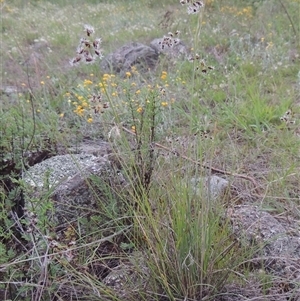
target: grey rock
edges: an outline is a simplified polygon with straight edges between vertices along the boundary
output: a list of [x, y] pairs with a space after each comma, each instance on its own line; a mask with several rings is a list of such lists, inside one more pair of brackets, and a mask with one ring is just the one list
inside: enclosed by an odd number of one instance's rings
[[229, 187], [230, 186], [228, 181], [227, 180], [215, 175], [211, 175], [211, 176], [200, 177], [196, 178], [192, 178], [191, 181], [193, 189], [197, 195], [202, 196], [204, 196], [210, 200], [215, 201], [226, 193], [226, 191]]
[[[241, 244], [245, 246], [253, 247], [257, 250], [253, 256], [252, 262], [262, 266], [267, 272], [277, 277], [281, 277], [290, 283], [299, 283], [300, 277], [300, 233], [292, 235], [289, 234], [290, 229], [286, 229], [278, 220], [269, 213], [264, 211], [257, 206], [251, 205], [239, 205], [230, 213], [230, 218], [232, 225], [233, 232]], [[293, 229], [293, 233], [297, 233], [297, 230]]]
[[78, 173], [83, 172], [86, 168], [91, 166], [95, 164], [97, 160], [97, 157], [91, 154], [75, 154], [69, 155], [61, 155], [55, 156], [35, 165], [31, 167], [24, 173], [23, 177], [24, 181], [34, 187], [42, 187], [47, 184], [50, 188], [66, 180], [70, 179]]
[[104, 157], [109, 159], [110, 161], [113, 151], [113, 150], [110, 143], [107, 142], [99, 139], [97, 140], [92, 140], [88, 139], [88, 140], [82, 142], [75, 146], [68, 148], [68, 152], [74, 154], [90, 154], [97, 157]]
[[157, 38], [150, 43], [150, 47], [141, 43], [136, 42], [132, 42], [125, 45], [118, 49], [114, 52], [107, 55], [102, 61], [100, 65], [102, 70], [105, 72], [110, 72], [119, 73], [122, 75], [131, 70], [131, 67], [135, 66], [138, 70], [144, 72], [155, 68], [158, 62], [159, 54], [167, 55], [168, 58], [172, 58], [176, 59], [180, 57], [187, 57], [189, 53], [187, 48], [182, 41], [178, 40], [178, 43], [172, 47], [166, 47], [165, 46], [163, 50], [161, 46], [162, 44], [163, 38]]
[[15, 94], [19, 93], [21, 91], [18, 87], [14, 86], [3, 86], [5, 87], [0, 87], [0, 94], [4, 94], [8, 95]]
[[81, 154], [61, 155], [50, 158], [30, 168], [23, 176], [24, 181], [30, 187], [26, 203], [26, 208], [31, 212], [37, 213], [42, 211], [43, 204], [41, 201], [47, 197], [52, 203], [53, 210], [49, 210], [49, 219], [57, 225], [61, 225], [75, 221], [80, 217], [88, 217], [96, 213], [100, 216], [106, 205], [115, 206], [111, 203], [117, 203], [119, 199], [116, 191], [125, 185], [125, 181], [121, 174], [114, 170], [110, 161], [104, 156], [99, 157], [86, 153]]
[[257, 206], [247, 205], [241, 205], [236, 207], [231, 217], [234, 234], [235, 232], [242, 243], [251, 243], [261, 247], [263, 252], [262, 256], [277, 256], [285, 252], [289, 249], [289, 238], [287, 237], [287, 233], [284, 227], [269, 213], [264, 211]]
[[131, 67], [135, 66], [138, 70], [147, 71], [148, 69], [152, 69], [156, 66], [158, 59], [158, 54], [155, 49], [138, 42], [132, 42], [123, 46], [114, 52], [109, 54], [102, 60], [101, 65], [101, 69], [105, 72], [112, 72], [119, 73], [123, 76], [126, 72], [131, 70]]

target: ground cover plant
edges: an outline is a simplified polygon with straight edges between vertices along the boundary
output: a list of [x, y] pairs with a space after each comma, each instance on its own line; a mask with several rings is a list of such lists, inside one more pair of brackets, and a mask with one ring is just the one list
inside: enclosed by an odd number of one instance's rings
[[[231, 234], [229, 218], [230, 207], [247, 199], [276, 216], [299, 220], [299, 116], [300, 93], [299, 0], [239, 1], [235, 0], [179, 1], [72, 1], [4, 1], [0, 2], [1, 16], [1, 85], [0, 120], [1, 124], [0, 249], [0, 299], [11, 300], [223, 300], [225, 285], [250, 283], [255, 278], [268, 301], [274, 279], [262, 272], [255, 274], [250, 261], [259, 246], [245, 247]], [[118, 165], [128, 184], [124, 190], [114, 192], [122, 202], [115, 211], [115, 194], [107, 191], [107, 203], [101, 214], [86, 222], [89, 232], [83, 235], [72, 225], [63, 230], [63, 238], [58, 243], [45, 213], [52, 209], [49, 189], [33, 201], [43, 203], [42, 210], [35, 215], [25, 211], [26, 222], [21, 220], [29, 188], [22, 179], [22, 172], [37, 161], [67, 150], [87, 138], [110, 141]], [[134, 65], [122, 75], [102, 71], [99, 65], [104, 56], [129, 41], [147, 42], [163, 36], [162, 48], [172, 47], [180, 38], [186, 45], [190, 54], [183, 58], [170, 59], [162, 54], [155, 70], [142, 71]], [[227, 192], [215, 203], [203, 187], [194, 190], [193, 179], [204, 177], [211, 173], [216, 173], [226, 178], [244, 196], [242, 200]], [[120, 290], [105, 284], [105, 275], [117, 263], [130, 261], [137, 252], [142, 263], [133, 262], [139, 281], [130, 280]], [[286, 300], [297, 300], [293, 294], [300, 286], [295, 282], [288, 290]], [[99, 185], [99, 179], [93, 178], [91, 189]]]

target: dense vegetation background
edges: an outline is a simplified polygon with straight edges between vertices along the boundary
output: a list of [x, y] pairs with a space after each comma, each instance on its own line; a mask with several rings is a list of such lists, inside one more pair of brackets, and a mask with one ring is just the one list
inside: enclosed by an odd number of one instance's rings
[[[69, 0], [41, 1], [1, 0], [0, 141], [1, 184], [0, 189], [0, 287], [3, 298], [14, 300], [66, 300], [58, 289], [61, 283], [67, 283], [66, 295], [80, 291], [82, 300], [124, 300], [107, 287], [89, 269], [88, 260], [103, 263], [107, 258], [95, 251], [92, 259], [89, 251], [98, 249], [88, 244], [115, 233], [123, 237], [115, 242], [119, 249], [109, 256], [120, 259], [137, 250], [145, 252], [151, 281], [150, 287], [126, 298], [144, 300], [215, 300], [226, 284], [247, 282], [247, 276], [252, 277], [251, 268], [245, 264], [256, 250], [236, 246], [224, 217], [224, 213], [229, 204], [233, 207], [238, 199], [225, 197], [216, 205], [212, 206], [205, 201], [204, 195], [191, 195], [190, 179], [205, 175], [206, 166], [223, 171], [226, 179], [265, 210], [277, 216], [287, 216], [299, 221], [299, 135], [300, 91], [299, 0], [266, 0], [262, 1], [206, 0], [198, 14], [187, 14], [187, 5], [175, 0], [155, 1], [139, 0], [125, 1]], [[86, 237], [79, 237], [75, 229], [78, 251], [75, 263], [59, 259], [43, 261], [43, 251], [38, 249], [38, 236], [21, 229], [11, 211], [21, 215], [28, 186], [22, 181], [22, 173], [36, 160], [52, 156], [88, 138], [109, 140], [113, 132], [117, 138], [112, 141], [113, 148], [130, 187], [121, 197], [125, 209], [117, 212], [108, 211], [111, 222], [106, 228], [97, 219]], [[153, 39], [180, 31], [180, 38], [190, 52], [189, 58], [169, 59], [162, 55], [155, 70], [143, 73], [134, 68], [123, 75], [102, 72], [99, 59], [93, 64], [82, 64], [71, 66], [79, 39], [85, 36], [84, 24], [90, 24], [95, 30], [94, 36], [101, 39], [101, 50], [104, 57], [126, 43], [136, 41], [148, 45]], [[50, 225], [45, 222], [46, 216], [40, 218], [35, 230], [44, 235], [54, 235]], [[153, 144], [164, 146], [178, 156], [153, 156]], [[103, 97], [98, 109], [93, 109], [90, 99], [93, 93], [100, 93]], [[254, 275], [255, 280], [261, 277], [267, 295], [272, 283], [271, 276]], [[44, 191], [37, 201], [49, 206], [49, 191]], [[47, 281], [41, 282], [42, 272], [47, 271]], [[131, 151], [134, 143], [140, 145], [137, 152]]]

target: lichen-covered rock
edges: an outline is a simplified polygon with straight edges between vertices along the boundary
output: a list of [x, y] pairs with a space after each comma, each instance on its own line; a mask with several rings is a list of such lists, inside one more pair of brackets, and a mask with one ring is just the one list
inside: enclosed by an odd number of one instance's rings
[[109, 54], [102, 60], [101, 65], [101, 69], [105, 72], [110, 72], [119, 73], [122, 75], [131, 70], [131, 67], [135, 66], [139, 70], [147, 71], [148, 69], [152, 69], [156, 66], [158, 59], [158, 54], [155, 49], [138, 42], [132, 42], [125, 45], [118, 49], [114, 52]]
[[45, 186], [46, 184], [50, 188], [64, 181], [70, 179], [78, 173], [84, 171], [88, 167], [92, 166], [96, 164], [98, 159], [97, 157], [91, 154], [68, 154], [66, 155], [58, 155], [45, 160], [31, 167], [24, 173], [23, 178], [25, 182], [36, 188]]
[[53, 210], [49, 210], [49, 219], [57, 225], [63, 225], [78, 220], [79, 217], [88, 217], [94, 214], [99, 210], [98, 214], [101, 215], [101, 211], [105, 205], [118, 201], [118, 194], [114, 193], [126, 183], [121, 174], [114, 170], [110, 161], [104, 156], [98, 157], [88, 153], [82, 154], [72, 154], [55, 156], [31, 167], [24, 175], [24, 180], [29, 186], [33, 188], [34, 192], [29, 191], [26, 203], [26, 208], [31, 212], [39, 213], [45, 205], [43, 198], [48, 195], [48, 199], [52, 204]]
[[234, 234], [242, 245], [252, 247], [256, 250], [252, 262], [262, 266], [267, 272], [285, 278], [288, 282], [295, 283], [300, 281], [300, 239], [299, 230], [295, 229], [293, 231], [299, 235], [290, 235], [289, 233], [290, 229], [286, 229], [285, 226], [269, 213], [264, 211], [257, 206], [251, 205], [241, 205], [235, 207], [229, 214]]
[[285, 229], [271, 214], [260, 209], [259, 207], [250, 205], [243, 205], [239, 206], [236, 206], [231, 216], [233, 230], [238, 236], [240, 241], [244, 243], [254, 243], [262, 248], [264, 256], [275, 256], [279, 255], [288, 250], [289, 246], [289, 240]]
[[228, 181], [227, 180], [215, 175], [211, 175], [211, 176], [200, 177], [196, 178], [192, 178], [191, 181], [193, 189], [197, 195], [205, 196], [208, 200], [216, 201], [216, 200], [224, 195], [230, 186]]

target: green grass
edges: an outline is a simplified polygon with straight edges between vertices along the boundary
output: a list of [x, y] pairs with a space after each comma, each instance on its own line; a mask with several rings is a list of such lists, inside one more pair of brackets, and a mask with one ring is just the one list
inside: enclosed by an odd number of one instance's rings
[[[258, 198], [261, 206], [274, 214], [288, 213], [299, 220], [299, 150], [300, 58], [298, 0], [242, 1], [208, 1], [200, 15], [188, 15], [178, 1], [92, 1], [30, 1], [0, 1], [1, 19], [1, 92], [11, 85], [19, 91], [9, 95], [1, 93], [0, 112], [0, 135], [1, 160], [5, 169], [13, 162], [15, 173], [20, 172], [24, 163], [22, 159], [27, 151], [48, 150], [54, 152], [60, 147], [64, 148], [82, 141], [84, 137], [110, 140], [116, 157], [129, 184], [125, 192], [116, 191], [123, 202], [118, 211], [112, 193], [108, 191], [108, 203], [104, 213], [95, 216], [91, 221], [83, 220], [72, 228], [64, 229], [65, 240], [76, 234], [78, 239], [75, 252], [76, 262], [67, 262], [58, 257], [49, 263], [48, 286], [35, 286], [45, 268], [33, 234], [26, 234], [24, 238], [33, 245], [31, 257], [20, 248], [23, 241], [13, 230], [12, 221], [8, 216], [24, 183], [12, 172], [9, 178], [1, 178], [0, 195], [0, 289], [5, 288], [11, 300], [53, 300], [58, 297], [59, 287], [75, 294], [85, 288], [84, 294], [91, 300], [99, 300], [96, 291], [106, 300], [124, 300], [120, 296], [104, 285], [99, 277], [87, 270], [87, 265], [97, 269], [99, 263], [128, 259], [129, 250], [140, 251], [146, 259], [150, 279], [147, 288], [137, 293], [128, 289], [128, 300], [161, 300], [159, 295], [165, 295], [168, 300], [211, 300], [222, 291], [225, 284], [240, 282], [251, 272], [240, 264], [249, 261], [255, 249], [245, 249], [237, 244], [230, 233], [229, 223], [224, 217], [226, 206], [235, 200], [225, 198], [216, 204], [208, 202], [203, 188], [198, 196], [191, 187], [191, 178], [205, 176], [206, 171], [198, 162], [236, 174], [244, 174], [257, 179], [261, 194]], [[124, 78], [103, 73], [98, 64], [70, 67], [69, 60], [74, 56], [79, 39], [84, 36], [83, 24], [91, 24], [95, 29], [95, 36], [103, 39], [104, 56], [129, 41], [136, 41], [147, 44], [153, 39], [180, 30], [180, 37], [194, 55], [198, 53], [213, 70], [205, 74], [195, 70], [197, 63], [181, 60], [170, 62], [163, 58], [156, 70], [147, 75], [134, 70]], [[94, 93], [102, 93], [103, 102], [109, 105], [102, 114], [93, 114], [89, 109], [89, 98]], [[252, 183], [231, 175], [227, 179], [242, 190], [255, 193]], [[49, 190], [37, 199], [47, 210]], [[46, 222], [37, 229], [44, 234], [52, 231]], [[112, 252], [99, 251], [98, 241], [104, 242]], [[89, 224], [89, 233], [82, 235], [79, 223]], [[280, 120], [290, 108], [292, 115], [287, 123]], [[91, 187], [99, 185], [98, 179], [93, 179]], [[15, 181], [14, 189], [4, 186]], [[261, 283], [270, 285], [267, 276]], [[208, 131], [208, 139], [200, 134]], [[29, 285], [20, 285], [23, 278]], [[161, 150], [160, 144], [170, 150]], [[163, 18], [168, 11], [170, 18]]]

